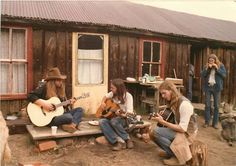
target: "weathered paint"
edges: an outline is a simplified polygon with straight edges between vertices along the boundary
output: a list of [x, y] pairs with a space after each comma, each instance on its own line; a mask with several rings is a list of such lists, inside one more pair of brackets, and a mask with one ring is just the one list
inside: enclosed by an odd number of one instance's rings
[[[80, 96], [84, 93], [88, 93], [91, 95], [87, 98], [85, 98], [80, 100], [74, 104], [74, 108], [75, 107], [79, 106], [85, 109], [85, 113], [90, 114], [94, 114], [101, 103], [101, 101], [104, 96], [107, 92], [108, 82], [109, 84], [108, 77], [108, 35], [104, 34], [95, 34], [98, 35], [103, 35], [104, 37], [104, 70], [103, 68], [104, 74], [104, 83], [96, 85], [80, 85], [76, 83], [77, 67], [76, 63], [77, 61], [78, 38], [78, 33], [74, 31], [73, 35], [72, 48], [73, 51], [72, 54], [72, 93], [74, 97]], [[90, 33], [85, 33], [88, 34]]]

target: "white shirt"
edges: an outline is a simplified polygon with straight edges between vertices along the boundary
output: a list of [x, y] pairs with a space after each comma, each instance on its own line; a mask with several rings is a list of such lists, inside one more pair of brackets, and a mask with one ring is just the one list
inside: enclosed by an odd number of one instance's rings
[[187, 131], [188, 126], [189, 124], [190, 118], [193, 113], [194, 108], [193, 108], [192, 104], [188, 101], [182, 101], [182, 103], [180, 105], [179, 110], [180, 116], [180, 120], [179, 124], [181, 128], [185, 131]]
[[[126, 92], [126, 96], [125, 103], [123, 104], [121, 104], [121, 101], [120, 101], [116, 98], [113, 99], [114, 102], [119, 105], [120, 109], [122, 109], [124, 112], [133, 113], [133, 99], [132, 95], [128, 92]], [[105, 95], [107, 99], [108, 98], [112, 98], [113, 96], [113, 92], [110, 92]]]

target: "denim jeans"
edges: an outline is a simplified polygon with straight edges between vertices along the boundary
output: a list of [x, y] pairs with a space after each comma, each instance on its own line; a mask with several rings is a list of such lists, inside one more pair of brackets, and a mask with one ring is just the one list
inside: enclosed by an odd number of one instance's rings
[[77, 107], [79, 108], [72, 109], [66, 112], [62, 115], [54, 117], [49, 125], [50, 126], [59, 126], [65, 124], [69, 124], [73, 122], [73, 123], [78, 124], [81, 122], [81, 119], [83, 115], [83, 109], [81, 107]]
[[191, 102], [192, 100], [192, 94], [193, 80], [193, 76], [189, 76], [189, 80], [188, 89], [187, 97]]
[[214, 103], [214, 109], [212, 125], [215, 126], [218, 124], [219, 112], [219, 103], [220, 91], [216, 91], [215, 92], [214, 87], [210, 87], [206, 90], [205, 94], [206, 96], [205, 103], [205, 124], [210, 124], [211, 116], [211, 95], [213, 95]]
[[155, 128], [153, 132], [154, 136], [154, 142], [162, 149], [167, 153], [168, 157], [170, 157], [175, 156], [171, 149], [170, 150], [170, 146], [175, 137], [176, 133], [176, 132], [171, 129], [164, 127], [159, 127]]
[[124, 118], [119, 117], [115, 117], [110, 120], [105, 118], [103, 118], [99, 120], [99, 124], [103, 133], [107, 139], [111, 144], [115, 144], [117, 141], [117, 137], [120, 137], [125, 141], [129, 139], [129, 134], [126, 132], [125, 127], [127, 126], [126, 121]]

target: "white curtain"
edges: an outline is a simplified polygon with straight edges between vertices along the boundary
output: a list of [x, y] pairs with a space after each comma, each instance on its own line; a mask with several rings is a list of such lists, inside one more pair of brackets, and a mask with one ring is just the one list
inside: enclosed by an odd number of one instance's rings
[[26, 83], [25, 84], [26, 77], [25, 72], [26, 74], [26, 65], [24, 64], [20, 63], [18, 64], [13, 64], [13, 87], [12, 92], [15, 93], [23, 93], [27, 92], [25, 91]]
[[81, 84], [99, 84], [103, 83], [103, 49], [91, 50], [82, 49], [78, 49], [78, 82]]
[[[4, 27], [1, 31], [1, 54], [0, 59], [3, 59], [3, 61], [0, 61], [0, 85], [1, 83], [0, 89], [0, 93], [3, 94], [9, 94], [14, 93], [12, 94], [21, 93], [26, 93], [26, 89], [27, 85], [26, 83], [27, 77], [27, 70], [26, 54], [25, 50], [26, 50], [25, 40], [26, 30], [24, 29], [12, 29], [12, 38], [10, 38], [9, 33], [10, 30], [6, 28], [4, 30]], [[11, 41], [11, 45], [9, 45], [9, 41]], [[10, 48], [11, 52], [9, 54], [9, 50]]]
[[9, 88], [8, 87], [9, 83], [9, 79], [7, 78], [10, 78], [9, 68], [9, 64], [3, 63], [1, 63], [0, 66], [0, 70], [1, 74], [0, 81], [1, 86], [0, 87], [0, 92], [1, 94], [5, 94], [7, 93]]

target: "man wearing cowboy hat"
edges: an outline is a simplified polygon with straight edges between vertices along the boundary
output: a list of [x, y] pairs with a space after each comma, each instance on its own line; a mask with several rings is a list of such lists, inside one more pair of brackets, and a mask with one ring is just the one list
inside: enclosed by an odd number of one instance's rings
[[[46, 83], [41, 86], [38, 87], [34, 90], [28, 94], [28, 100], [33, 103], [41, 107], [45, 110], [50, 111], [54, 111], [56, 107], [52, 104], [46, 101], [52, 97], [58, 97], [61, 101], [62, 102], [66, 100], [64, 80], [66, 79], [66, 76], [61, 74], [59, 69], [56, 67], [49, 69], [47, 76], [45, 79]], [[83, 113], [83, 109], [79, 107], [78, 108], [70, 109], [68, 104], [67, 106], [64, 106], [65, 111], [63, 115], [57, 116], [56, 115], [48, 125], [51, 126], [61, 126], [63, 130], [64, 130], [71, 133], [75, 132], [78, 128], [78, 124], [82, 121], [81, 120]], [[69, 100], [72, 105], [76, 100], [72, 98], [72, 99]]]

